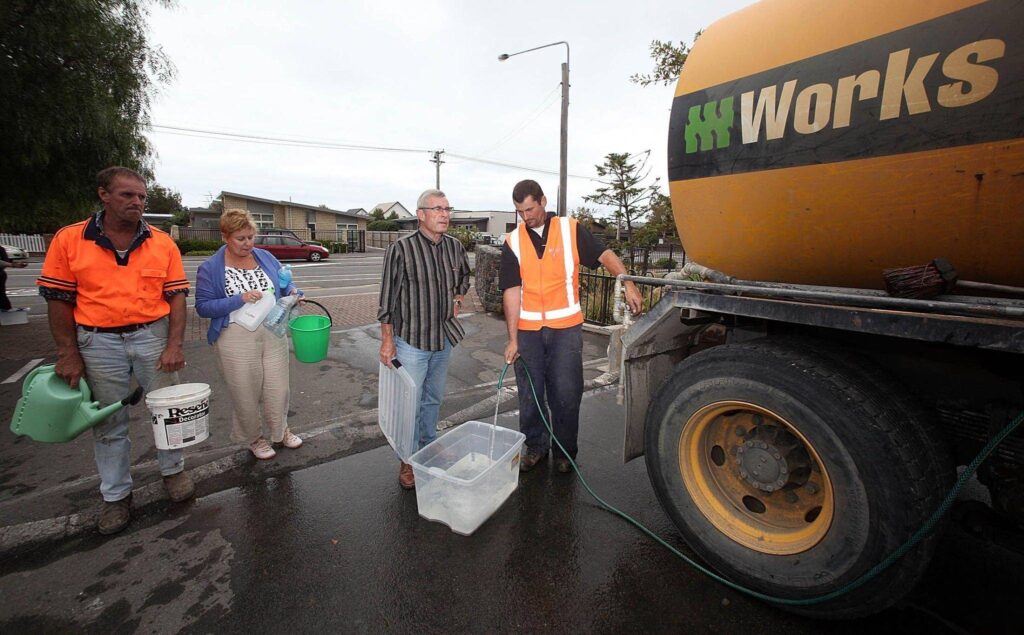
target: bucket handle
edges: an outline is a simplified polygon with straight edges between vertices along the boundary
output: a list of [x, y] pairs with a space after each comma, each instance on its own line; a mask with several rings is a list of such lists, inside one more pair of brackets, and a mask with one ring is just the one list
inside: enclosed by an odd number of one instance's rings
[[333, 320], [331, 315], [328, 309], [323, 305], [313, 300], [308, 299], [304, 299], [302, 303], [308, 304], [312, 304], [318, 307], [324, 311], [329, 320], [329, 327], [333, 327]]

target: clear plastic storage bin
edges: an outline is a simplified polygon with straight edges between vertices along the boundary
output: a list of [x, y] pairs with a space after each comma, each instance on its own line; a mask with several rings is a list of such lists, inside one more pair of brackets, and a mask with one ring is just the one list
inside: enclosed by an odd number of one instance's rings
[[523, 433], [477, 421], [469, 421], [448, 432], [414, 454], [410, 459], [415, 474], [418, 511], [423, 518], [444, 523], [456, 533], [469, 536], [501, 506], [518, 485], [520, 453], [525, 437]]
[[415, 423], [418, 398], [415, 382], [406, 370], [400, 366], [396, 359], [394, 368], [389, 368], [383, 364], [379, 364], [378, 424], [390, 444], [402, 461], [408, 463], [410, 457], [417, 449]]

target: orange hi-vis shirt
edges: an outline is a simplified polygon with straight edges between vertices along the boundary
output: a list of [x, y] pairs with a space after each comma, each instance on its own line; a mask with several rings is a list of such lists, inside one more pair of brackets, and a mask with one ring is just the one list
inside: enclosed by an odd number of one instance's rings
[[179, 250], [168, 234], [144, 223], [124, 258], [119, 257], [110, 240], [101, 232], [95, 215], [88, 220], [67, 226], [58, 231], [48, 249], [40, 276], [36, 281], [42, 295], [48, 299], [62, 299], [75, 303], [74, 317], [77, 324], [98, 327], [118, 327], [151, 322], [170, 314], [169, 297], [176, 293], [188, 291], [189, 287]]
[[583, 316], [579, 300], [579, 280], [580, 260], [576, 241], [577, 219], [556, 217], [551, 220], [543, 256], [539, 259], [527, 232], [531, 231], [524, 223], [520, 223], [516, 231], [510, 232], [506, 239], [520, 266], [521, 281], [521, 304], [518, 329], [528, 331], [537, 331], [544, 327], [555, 328], [569, 328], [583, 323]]

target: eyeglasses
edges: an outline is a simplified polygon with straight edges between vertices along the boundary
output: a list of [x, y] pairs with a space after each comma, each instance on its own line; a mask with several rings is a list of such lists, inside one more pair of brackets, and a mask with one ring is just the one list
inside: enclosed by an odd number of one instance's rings
[[436, 207], [422, 208], [418, 208], [426, 211], [430, 211], [438, 214], [443, 213], [451, 214], [455, 208], [451, 207], [448, 207], [434, 206]]

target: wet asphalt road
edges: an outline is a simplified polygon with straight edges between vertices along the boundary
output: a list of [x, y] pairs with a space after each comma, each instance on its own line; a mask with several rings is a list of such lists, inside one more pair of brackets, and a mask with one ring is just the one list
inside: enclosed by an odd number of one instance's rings
[[[519, 490], [471, 537], [458, 536], [442, 525], [418, 518], [415, 494], [398, 489], [397, 463], [387, 446], [210, 496], [136, 520], [127, 532], [109, 539], [92, 535], [0, 564], [0, 632], [380, 632], [805, 633], [834, 632], [975, 633], [1020, 632], [1024, 609], [1018, 600], [1024, 549], [997, 523], [974, 510], [949, 529], [925, 581], [904, 603], [874, 618], [848, 623], [815, 622], [742, 596], [700, 576], [620, 520], [595, 506], [576, 479], [557, 474], [546, 463], [521, 478]], [[659, 509], [641, 460], [623, 466], [619, 457], [621, 436], [614, 388], [589, 393], [584, 401], [580, 459], [586, 478], [606, 498], [679, 546], [674, 530]], [[980, 539], [963, 527], [996, 537], [995, 543]]]

